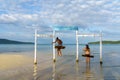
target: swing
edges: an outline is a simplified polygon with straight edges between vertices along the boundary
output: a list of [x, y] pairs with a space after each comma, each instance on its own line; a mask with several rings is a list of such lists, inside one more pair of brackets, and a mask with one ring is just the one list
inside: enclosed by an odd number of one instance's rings
[[83, 57], [87, 57], [94, 58], [94, 55], [90, 55], [82, 54]]
[[56, 49], [65, 49], [65, 46], [55, 46]]

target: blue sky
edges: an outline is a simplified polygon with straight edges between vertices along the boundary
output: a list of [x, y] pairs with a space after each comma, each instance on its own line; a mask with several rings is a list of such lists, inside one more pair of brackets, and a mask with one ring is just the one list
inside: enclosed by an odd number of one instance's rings
[[[100, 31], [104, 32], [103, 33], [103, 39], [106, 40], [120, 40], [120, 1], [118, 0], [0, 0], [0, 38], [4, 38], [9, 39], [23, 41], [34, 41], [34, 30], [35, 28], [39, 29], [39, 33], [41, 33], [45, 32], [49, 33], [53, 30], [49, 27], [52, 25], [75, 26], [76, 24], [79, 28], [79, 32], [84, 33], [97, 33]], [[70, 43], [75, 41], [74, 37], [75, 33], [74, 31], [70, 32], [70, 31], [65, 32], [63, 31], [64, 32], [59, 32], [60, 35], [57, 35], [65, 41]], [[83, 42], [95, 41], [100, 39], [98, 38], [93, 38], [87, 37], [89, 38], [81, 38], [79, 39]], [[40, 39], [41, 43], [48, 42], [49, 42], [53, 39], [47, 38], [49, 39]]]

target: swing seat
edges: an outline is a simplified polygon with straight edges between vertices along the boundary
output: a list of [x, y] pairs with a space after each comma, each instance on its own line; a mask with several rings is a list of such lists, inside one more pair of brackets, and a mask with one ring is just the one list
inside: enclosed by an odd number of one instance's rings
[[82, 54], [83, 57], [87, 57], [94, 58], [94, 55], [90, 55]]
[[56, 49], [65, 49], [65, 46], [55, 46]]

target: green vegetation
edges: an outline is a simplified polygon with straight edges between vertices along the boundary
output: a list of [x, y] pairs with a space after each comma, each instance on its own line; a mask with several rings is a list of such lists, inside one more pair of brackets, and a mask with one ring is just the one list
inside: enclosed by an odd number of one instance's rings
[[16, 41], [5, 39], [0, 39], [0, 44], [34, 44], [31, 42], [24, 42]]
[[[102, 41], [103, 44], [120, 44], [120, 41]], [[95, 41], [97, 42], [89, 42], [89, 44], [99, 44], [99, 41]]]

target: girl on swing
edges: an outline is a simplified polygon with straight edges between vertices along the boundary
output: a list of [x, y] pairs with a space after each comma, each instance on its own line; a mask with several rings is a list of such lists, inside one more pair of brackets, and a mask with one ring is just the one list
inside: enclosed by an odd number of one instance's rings
[[89, 45], [85, 45], [87, 46], [82, 50], [85, 52], [86, 58], [86, 63], [90, 63], [90, 50]]
[[55, 47], [57, 50], [58, 55], [61, 56], [62, 56], [61, 48], [62, 50], [61, 46], [62, 48], [62, 40], [61, 40], [57, 37], [55, 41], [55, 42], [52, 43], [57, 43], [57, 46]]

